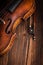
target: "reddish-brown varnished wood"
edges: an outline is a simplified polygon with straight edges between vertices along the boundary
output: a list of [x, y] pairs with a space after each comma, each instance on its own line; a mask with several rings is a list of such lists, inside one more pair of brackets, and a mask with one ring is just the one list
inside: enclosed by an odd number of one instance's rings
[[[12, 27], [14, 22], [16, 22], [16, 19], [20, 17], [22, 18], [24, 17], [24, 20], [26, 16], [27, 16], [28, 19], [28, 16], [32, 15], [34, 13], [34, 9], [36, 8], [34, 6], [35, 3], [34, 0], [23, 0], [20, 5], [15, 10], [13, 13], [11, 13], [5, 10], [5, 9], [3, 11], [4, 12], [3, 16], [0, 18], [5, 21], [5, 24], [2, 23], [0, 24], [0, 31], [2, 31], [0, 32], [0, 54], [4, 49], [6, 49], [6, 47], [9, 45], [10, 42], [10, 40], [13, 34], [13, 32], [12, 32]], [[10, 33], [8, 35], [5, 30], [6, 30], [6, 27], [8, 26], [9, 23], [9, 18], [11, 22], [10, 26], [8, 27], [8, 31], [10, 31]], [[31, 14], [25, 16], [25, 14], [28, 12]], [[30, 11], [33, 6], [33, 8], [32, 11]], [[30, 11], [30, 12], [29, 12]], [[32, 11], [33, 11], [33, 12]], [[16, 25], [16, 24], [15, 25]], [[17, 26], [16, 27], [17, 27]]]

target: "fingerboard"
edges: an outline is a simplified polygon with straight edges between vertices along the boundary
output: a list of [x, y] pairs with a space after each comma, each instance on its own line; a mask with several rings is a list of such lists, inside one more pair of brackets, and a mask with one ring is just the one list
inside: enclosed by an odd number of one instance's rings
[[16, 8], [21, 2], [23, 0], [13, 0], [11, 4], [8, 6], [8, 11], [12, 13], [13, 13], [13, 12]]

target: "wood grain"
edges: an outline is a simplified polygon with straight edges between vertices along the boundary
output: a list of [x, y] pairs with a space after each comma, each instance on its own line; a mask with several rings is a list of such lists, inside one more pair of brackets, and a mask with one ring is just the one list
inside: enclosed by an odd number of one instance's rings
[[[33, 41], [31, 37], [29, 40], [29, 34], [27, 32], [27, 26], [28, 22], [26, 21], [27, 22], [23, 22], [17, 27], [15, 32], [17, 33], [17, 37], [15, 41], [14, 40], [14, 44], [11, 50], [8, 54], [5, 55], [0, 57], [0, 65], [43, 65], [43, 21], [42, 17], [39, 12], [40, 11], [37, 12], [36, 10], [35, 15], [35, 21], [34, 19], [35, 23], [35, 29], [34, 27], [35, 30], [34, 31], [36, 39], [34, 42], [34, 39]], [[31, 41], [33, 42], [30, 42]]]

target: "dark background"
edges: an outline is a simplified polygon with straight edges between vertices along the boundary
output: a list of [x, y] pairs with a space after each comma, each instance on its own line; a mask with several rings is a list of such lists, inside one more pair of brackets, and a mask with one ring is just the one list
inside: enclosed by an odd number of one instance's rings
[[4, 8], [4, 7], [10, 3], [12, 3], [12, 1], [16, 1], [15, 2], [19, 0], [0, 0], [0, 10]]

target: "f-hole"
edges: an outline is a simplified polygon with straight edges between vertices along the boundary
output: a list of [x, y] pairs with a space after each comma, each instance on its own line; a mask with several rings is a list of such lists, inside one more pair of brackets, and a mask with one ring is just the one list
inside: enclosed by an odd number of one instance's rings
[[5, 30], [6, 33], [9, 34], [10, 34], [11, 30], [9, 30], [10, 25], [12, 20], [10, 19], [8, 19], [8, 23], [9, 22]]

